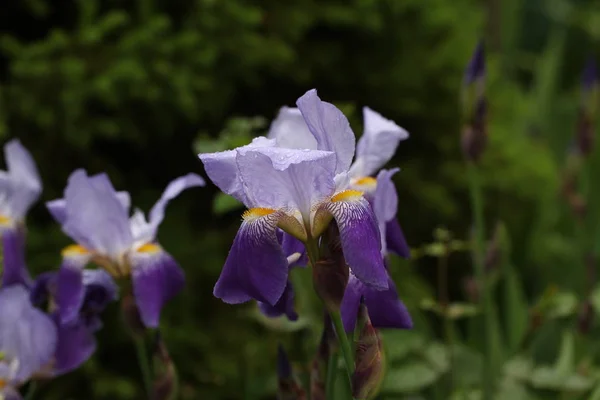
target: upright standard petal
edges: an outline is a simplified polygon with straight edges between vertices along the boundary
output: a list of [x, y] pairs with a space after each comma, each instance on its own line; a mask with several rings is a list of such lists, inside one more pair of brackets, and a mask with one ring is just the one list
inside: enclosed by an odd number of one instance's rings
[[149, 224], [152, 229], [152, 241], [155, 237], [157, 228], [163, 220], [165, 213], [165, 209], [168, 203], [186, 189], [205, 185], [204, 180], [198, 175], [190, 172], [189, 174], [179, 177], [170, 182], [160, 198], [152, 208], [149, 214]]
[[310, 131], [302, 114], [298, 108], [292, 108], [283, 106], [280, 110], [277, 116], [273, 121], [270, 127], [267, 137], [271, 139], [275, 139], [278, 147], [300, 149], [317, 149], [317, 140]]
[[281, 216], [280, 212], [268, 209], [250, 209], [244, 215], [244, 220], [235, 238], [219, 279], [214, 287], [214, 295], [227, 303], [234, 304], [241, 303], [254, 299], [274, 306], [281, 297], [287, 284], [288, 272], [288, 262], [277, 237], [277, 224]]
[[376, 218], [369, 203], [364, 198], [361, 191], [347, 190], [334, 195], [330, 201], [324, 205], [333, 216], [338, 226], [344, 256], [348, 265], [355, 275], [364, 283], [380, 289], [387, 289], [387, 274], [381, 253], [381, 240]]
[[51, 361], [57, 342], [57, 332], [52, 319], [31, 304], [28, 291], [20, 285], [16, 285], [0, 289], [0, 351], [8, 359], [15, 359], [19, 362], [15, 377], [16, 382], [23, 382]]
[[377, 177], [377, 183], [372, 203], [373, 210], [377, 220], [382, 240], [382, 254], [387, 254], [386, 229], [388, 220], [389, 221], [396, 218], [398, 201], [396, 189], [391, 178], [400, 169], [396, 168], [391, 170], [381, 170]]
[[69, 236], [88, 249], [114, 258], [118, 257], [131, 246], [133, 240], [130, 228], [127, 212], [123, 207], [106, 175], [101, 174], [91, 178], [87, 176], [84, 170], [77, 170], [70, 176], [68, 185], [65, 191], [65, 198], [67, 205], [67, 214], [63, 229]]
[[21, 284], [27, 286], [31, 285], [31, 279], [26, 266], [25, 257], [25, 233], [23, 228], [19, 225], [6, 229], [1, 232], [3, 257], [2, 264], [3, 264], [2, 277], [2, 286], [7, 286], [15, 284]]
[[220, 152], [199, 154], [198, 156], [204, 165], [207, 174], [211, 180], [220, 190], [247, 205], [245, 196], [236, 161], [237, 150], [267, 147], [272, 147], [276, 145], [275, 139], [268, 139], [264, 137], [257, 137], [249, 144], [236, 149]]
[[348, 333], [354, 330], [361, 298], [364, 298], [365, 304], [369, 311], [369, 315], [374, 327], [379, 328], [391, 328], [408, 329], [412, 328], [412, 320], [405, 306], [399, 298], [397, 292], [394, 282], [388, 277], [388, 289], [384, 290], [376, 290], [364, 284], [355, 276], [351, 273], [341, 307], [341, 314], [345, 329]]
[[297, 100], [297, 105], [304, 118], [309, 129], [316, 139], [318, 145], [316, 149], [335, 152], [337, 158], [336, 163], [335, 174], [347, 171], [351, 164], [355, 149], [355, 136], [351, 128], [347, 119], [341, 111], [332, 104], [323, 101], [319, 98], [315, 89], [311, 89]]
[[[65, 221], [67, 216], [67, 209], [66, 211], [67, 204], [65, 199], [57, 199], [50, 201], [46, 202], [46, 206], [48, 210], [57, 223], [62, 225]], [[128, 192], [124, 191], [120, 191], [115, 193], [118, 200], [126, 211], [128, 212], [130, 205], [130, 196]]]
[[23, 218], [31, 206], [38, 198], [42, 190], [42, 186], [38, 171], [34, 161], [31, 155], [22, 145], [19, 140], [15, 139], [7, 143], [4, 148], [4, 152], [9, 176], [14, 185], [11, 195], [11, 208], [14, 215], [11, 216], [19, 219]]
[[265, 207], [273, 209], [294, 209], [300, 211], [305, 220], [309, 218], [313, 205], [330, 196], [334, 190], [333, 171], [335, 167], [335, 156], [332, 152], [312, 150], [304, 150], [273, 148], [265, 148], [242, 151], [238, 151], [237, 162], [250, 207]]
[[358, 178], [373, 175], [393, 157], [400, 141], [407, 139], [409, 135], [407, 131], [400, 127], [394, 122], [385, 118], [378, 113], [365, 106], [363, 109], [364, 123], [364, 132], [357, 145], [356, 154], [356, 159], [350, 170], [350, 175], [354, 178]]
[[160, 312], [165, 304], [183, 289], [185, 282], [184, 273], [173, 258], [159, 246], [154, 244], [148, 244], [141, 247], [131, 255], [133, 291], [142, 322], [148, 327], [155, 328], [159, 325]]

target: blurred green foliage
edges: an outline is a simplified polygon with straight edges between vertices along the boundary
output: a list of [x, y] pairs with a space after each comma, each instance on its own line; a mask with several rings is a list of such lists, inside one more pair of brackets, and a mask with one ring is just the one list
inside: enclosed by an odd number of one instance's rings
[[[484, 36], [489, 49], [487, 91], [490, 104], [490, 143], [482, 162], [488, 227], [502, 220], [502, 260], [494, 275], [492, 288], [498, 311], [497, 336], [502, 365], [498, 366], [498, 399], [600, 399], [599, 345], [588, 339], [599, 333], [596, 323], [587, 336], [576, 332], [577, 315], [586, 296], [582, 286], [585, 267], [582, 252], [598, 246], [596, 189], [588, 190], [590, 218], [582, 228], [559, 196], [565, 162], [575, 125], [580, 70], [587, 55], [596, 51], [600, 40], [600, 6], [592, 0], [455, 0], [300, 0], [296, 1], [198, 0], [73, 0], [59, 3], [31, 0], [0, 5], [0, 136], [20, 138], [37, 159], [45, 185], [43, 201], [60, 196], [69, 173], [76, 168], [108, 172], [116, 187], [131, 191], [134, 204], [147, 210], [170, 179], [190, 171], [203, 172], [194, 152], [230, 149], [265, 131], [280, 105], [291, 105], [307, 88], [318, 87], [320, 96], [339, 105], [348, 115], [357, 134], [361, 132], [360, 108], [366, 104], [408, 129], [411, 134], [391, 163], [403, 167], [396, 178], [400, 196], [399, 218], [417, 257], [411, 263], [394, 260], [392, 271], [400, 292], [415, 317], [414, 332], [384, 332], [389, 369], [381, 394], [384, 399], [479, 399], [480, 342], [468, 338], [469, 324], [479, 313], [462, 281], [472, 275], [468, 254], [470, 219], [464, 164], [459, 151], [459, 92], [463, 69], [477, 41]], [[181, 399], [273, 399], [276, 343], [284, 342], [301, 374], [315, 349], [321, 313], [306, 272], [294, 271], [300, 322], [263, 319], [254, 305], [226, 306], [212, 297], [212, 289], [239, 223], [240, 205], [209, 187], [188, 192], [171, 204], [159, 240], [181, 263], [187, 274], [187, 289], [166, 308], [161, 330], [181, 376]], [[97, 353], [81, 370], [40, 386], [39, 399], [142, 399], [143, 392], [132, 343], [123, 330], [116, 304], [107, 311]], [[58, 249], [69, 242], [39, 203], [29, 218], [28, 257], [31, 269], [36, 272], [58, 266]], [[452, 312], [445, 315], [437, 303], [435, 277], [442, 244], [430, 234], [441, 224], [456, 238], [449, 257]], [[595, 157], [584, 172], [590, 180], [600, 161]], [[593, 307], [600, 312], [599, 290], [591, 295]]]

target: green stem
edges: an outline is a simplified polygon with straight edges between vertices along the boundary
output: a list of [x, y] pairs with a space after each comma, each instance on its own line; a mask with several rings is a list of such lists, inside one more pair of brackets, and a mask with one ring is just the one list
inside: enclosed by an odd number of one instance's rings
[[489, 400], [492, 398], [493, 382], [493, 377], [491, 353], [492, 340], [491, 323], [492, 314], [489, 289], [485, 275], [484, 256], [484, 235], [485, 229], [484, 224], [482, 191], [480, 179], [476, 165], [470, 162], [467, 164], [471, 202], [475, 232], [474, 251], [474, 257], [475, 271], [480, 287], [481, 304], [483, 311], [483, 322], [484, 346], [483, 352], [484, 358], [484, 362], [482, 371], [483, 385], [483, 400]]
[[[340, 347], [345, 362], [350, 388], [352, 388], [352, 376], [354, 372], [354, 365], [352, 349], [344, 328], [340, 312], [339, 310], [335, 311], [329, 310], [329, 312]], [[316, 264], [319, 259], [319, 248], [315, 239], [310, 238], [306, 241], [305, 245], [310, 262], [312, 264], [312, 268], [316, 268]]]
[[24, 400], [33, 400], [35, 393], [37, 389], [37, 382], [33, 381], [30, 383], [25, 397]]
[[334, 312], [330, 312], [330, 314], [336, 333], [340, 346], [341, 351], [346, 365], [346, 368], [350, 384], [352, 383], [352, 376], [354, 372], [354, 363], [353, 358], [352, 349], [344, 328], [340, 312], [336, 311]]
[[134, 337], [135, 346], [137, 355], [138, 361], [142, 375], [145, 390], [149, 398], [152, 396], [152, 374], [151, 370], [150, 361], [147, 352], [144, 339], [141, 337]]
[[326, 400], [334, 400], [335, 396], [335, 384], [337, 368], [337, 352], [331, 351], [329, 357], [327, 366], [326, 387]]

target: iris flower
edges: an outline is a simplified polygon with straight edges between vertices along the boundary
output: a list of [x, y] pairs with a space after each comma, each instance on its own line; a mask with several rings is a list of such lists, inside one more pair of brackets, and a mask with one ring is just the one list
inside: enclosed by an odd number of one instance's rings
[[42, 188], [41, 181], [35, 163], [30, 154], [16, 138], [4, 146], [5, 161], [7, 165], [7, 171], [0, 171], [0, 234], [2, 238], [4, 264], [4, 270], [2, 274], [2, 285], [5, 286], [17, 283], [28, 285], [31, 281], [25, 264], [24, 252], [25, 230], [24, 220], [27, 212], [40, 195]]
[[62, 250], [63, 260], [58, 277], [58, 296], [57, 300], [61, 322], [66, 323], [76, 320], [85, 300], [85, 290], [83, 270], [86, 264], [92, 262], [100, 266], [117, 279], [131, 276], [133, 291], [142, 321], [148, 327], [158, 327], [161, 308], [184, 287], [184, 273], [173, 258], [156, 241], [157, 230], [164, 217], [166, 205], [183, 190], [191, 187], [204, 185], [204, 181], [197, 174], [189, 174], [176, 179], [169, 184], [161, 197], [152, 208], [147, 221], [142, 211], [137, 210], [129, 217], [129, 195], [125, 192], [116, 192], [106, 174], [90, 176], [82, 169], [74, 171], [69, 179], [63, 198], [47, 203], [47, 207], [56, 220], [62, 225], [63, 231], [77, 243]]
[[51, 318], [31, 304], [28, 290], [22, 285], [17, 284], [0, 289], [0, 398], [12, 399], [20, 399], [17, 388], [29, 380], [32, 376], [49, 367], [53, 359], [58, 339], [57, 329]]
[[307, 125], [309, 135], [298, 129], [280, 129], [282, 133], [275, 138], [257, 138], [250, 144], [229, 151], [199, 155], [211, 180], [224, 192], [243, 202], [248, 209], [243, 215], [243, 222], [236, 236], [214, 291], [215, 296], [228, 303], [241, 303], [254, 299], [274, 306], [284, 294], [288, 279], [288, 260], [277, 237], [278, 227], [303, 242], [316, 241], [333, 217], [339, 228], [342, 247], [347, 263], [357, 278], [368, 285], [382, 289], [388, 288], [388, 280], [381, 253], [381, 241], [377, 223], [371, 207], [362, 192], [349, 187], [349, 171], [355, 151], [355, 137], [345, 116], [334, 105], [320, 100], [315, 90], [311, 90], [297, 100], [298, 110], [294, 112], [296, 119], [281, 121], [285, 124]]

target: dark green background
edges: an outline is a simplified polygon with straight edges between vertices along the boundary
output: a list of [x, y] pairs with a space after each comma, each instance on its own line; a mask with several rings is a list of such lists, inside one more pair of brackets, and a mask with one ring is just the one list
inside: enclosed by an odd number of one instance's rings
[[[133, 204], [147, 211], [171, 179], [191, 171], [205, 175], [195, 152], [239, 146], [264, 130], [281, 105], [290, 105], [309, 88], [317, 88], [322, 99], [337, 104], [349, 117], [357, 136], [362, 132], [361, 107], [367, 105], [406, 128], [412, 137], [401, 144], [390, 165], [403, 168], [395, 178], [400, 198], [398, 215], [410, 245], [416, 248], [432, 241], [432, 230], [443, 225], [461, 240], [468, 238], [470, 215], [464, 165], [459, 146], [461, 125], [460, 92], [463, 70], [478, 40], [485, 39], [488, 51], [488, 96], [490, 103], [490, 146], [483, 160], [488, 227], [502, 219], [510, 232], [513, 260], [530, 299], [536, 298], [550, 283], [566, 284], [566, 269], [578, 261], [572, 224], [557, 194], [561, 167], [574, 128], [580, 72], [588, 55], [598, 53], [600, 7], [595, 1], [489, 0], [294, 0], [171, 0], [82, 0], [76, 1], [6, 0], [0, 6], [0, 137], [19, 137], [37, 160], [44, 183], [44, 194], [29, 215], [28, 261], [35, 273], [59, 267], [59, 248], [70, 243], [46, 212], [43, 202], [60, 196], [71, 170], [82, 167], [93, 173], [107, 171], [117, 189], [131, 191]], [[318, 318], [291, 333], [264, 324], [255, 317], [254, 306], [226, 306], [212, 296], [212, 289], [238, 226], [242, 209], [213, 213], [216, 188], [210, 184], [205, 188], [189, 190], [171, 204], [159, 235], [161, 243], [179, 260], [187, 275], [187, 289], [166, 307], [161, 328], [180, 373], [182, 399], [256, 399], [273, 397], [276, 343], [286, 342], [297, 364], [311, 357], [319, 327], [312, 325]], [[41, 386], [38, 399], [139, 399], [144, 398], [134, 350], [120, 322], [118, 306], [113, 305], [107, 312], [105, 327], [99, 334], [99, 349], [91, 361], [78, 371]], [[431, 296], [435, 281], [435, 257], [426, 257], [399, 265], [394, 273], [404, 298], [416, 316], [420, 300]], [[450, 258], [451, 298], [464, 299], [462, 279], [471, 273], [469, 259], [463, 251]], [[309, 315], [319, 315], [316, 303], [303, 301], [299, 308]], [[422, 330], [433, 336], [439, 327], [431, 315], [424, 313], [431, 329]]]

